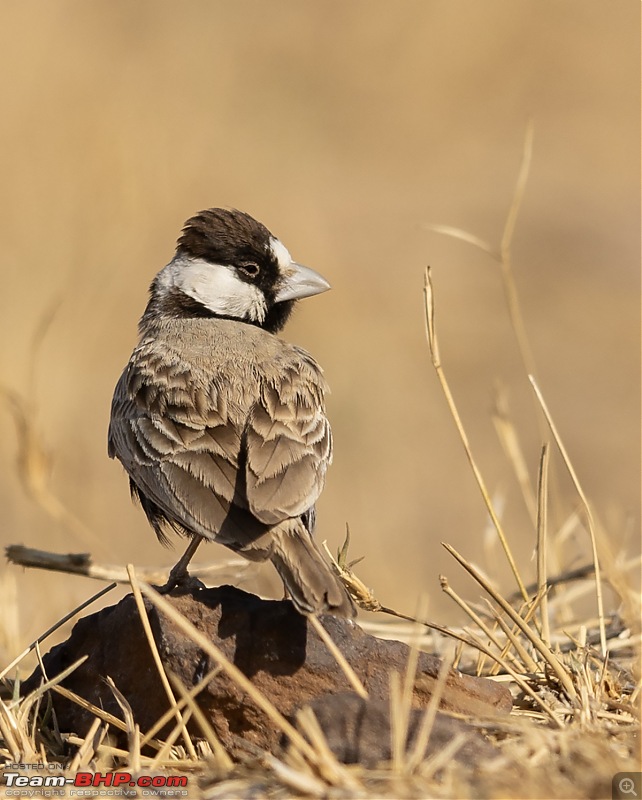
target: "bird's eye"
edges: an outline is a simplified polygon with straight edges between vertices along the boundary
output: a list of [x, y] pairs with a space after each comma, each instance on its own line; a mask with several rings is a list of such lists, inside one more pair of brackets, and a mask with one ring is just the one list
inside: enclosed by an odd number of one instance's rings
[[259, 273], [260, 269], [257, 263], [251, 262], [245, 262], [240, 264], [239, 265], [239, 269], [249, 277], [256, 277]]

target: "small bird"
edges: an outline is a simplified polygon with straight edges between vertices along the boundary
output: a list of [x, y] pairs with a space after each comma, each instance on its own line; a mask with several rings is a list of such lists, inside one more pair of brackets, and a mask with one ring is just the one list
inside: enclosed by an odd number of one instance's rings
[[327, 388], [321, 368], [308, 352], [277, 337], [297, 300], [326, 291], [331, 286], [320, 274], [293, 261], [287, 249], [264, 225], [241, 211], [213, 208], [199, 212], [185, 223], [173, 259], [157, 274], [151, 285], [149, 301], [139, 324], [140, 339], [114, 390], [108, 438], [108, 456], [119, 459], [129, 476], [132, 496], [139, 501], [158, 538], [166, 544], [169, 530], [192, 538], [189, 547], [170, 574], [168, 590], [186, 578], [189, 561], [202, 539], [219, 542], [252, 561], [272, 560], [295, 607], [302, 613], [328, 613], [351, 617], [356, 610], [345, 588], [328, 566], [313, 538], [316, 506], [332, 456], [332, 437], [323, 399]]

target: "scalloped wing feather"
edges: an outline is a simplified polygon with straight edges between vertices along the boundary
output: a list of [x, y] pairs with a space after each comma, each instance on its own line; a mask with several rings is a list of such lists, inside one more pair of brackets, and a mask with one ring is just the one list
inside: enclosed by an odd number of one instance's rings
[[249, 507], [253, 514], [265, 524], [273, 525], [286, 519], [300, 516], [315, 504], [324, 486], [326, 471], [332, 457], [332, 437], [324, 406], [325, 383], [320, 369], [308, 354], [299, 364], [299, 371], [287, 370], [282, 375], [263, 386], [259, 400], [250, 413], [246, 433], [247, 453], [246, 488]]

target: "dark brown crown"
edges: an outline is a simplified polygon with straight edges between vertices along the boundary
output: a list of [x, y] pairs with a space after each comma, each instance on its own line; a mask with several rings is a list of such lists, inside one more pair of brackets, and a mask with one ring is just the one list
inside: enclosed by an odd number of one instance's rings
[[266, 227], [246, 213], [233, 209], [212, 208], [204, 210], [187, 220], [177, 244], [177, 253], [207, 260], [213, 263], [234, 264], [243, 259], [253, 260], [265, 258], [267, 248], [272, 235]]

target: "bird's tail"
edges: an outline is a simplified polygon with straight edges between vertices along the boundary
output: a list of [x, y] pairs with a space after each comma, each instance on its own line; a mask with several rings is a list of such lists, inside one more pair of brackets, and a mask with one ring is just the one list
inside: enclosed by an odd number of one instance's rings
[[291, 519], [277, 526], [272, 530], [274, 546], [270, 558], [278, 572], [296, 608], [302, 613], [329, 613], [345, 617], [354, 617], [356, 613], [355, 607], [344, 586], [328, 565], [310, 534], [300, 520]]

